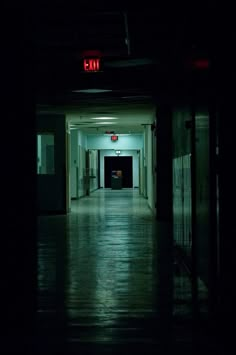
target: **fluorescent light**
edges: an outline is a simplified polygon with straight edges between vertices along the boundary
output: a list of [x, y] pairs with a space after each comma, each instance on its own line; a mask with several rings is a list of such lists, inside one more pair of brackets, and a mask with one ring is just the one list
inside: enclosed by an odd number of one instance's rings
[[95, 117], [90, 119], [97, 120], [114, 120], [119, 118], [116, 117]]
[[97, 122], [93, 124], [100, 125], [109, 125], [118, 124], [115, 122], [109, 122], [105, 121], [107, 122]]
[[109, 89], [99, 89], [93, 88], [95, 89], [88, 89], [74, 90], [71, 92], [82, 93], [101, 93], [113, 91]]

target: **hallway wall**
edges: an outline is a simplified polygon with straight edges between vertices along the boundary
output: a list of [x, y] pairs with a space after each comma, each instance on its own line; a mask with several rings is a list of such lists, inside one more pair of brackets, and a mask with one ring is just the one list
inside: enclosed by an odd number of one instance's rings
[[118, 141], [112, 142], [114, 141], [111, 141], [110, 135], [88, 135], [87, 138], [87, 148], [90, 149], [96, 149], [100, 150], [107, 149], [115, 150], [117, 149], [121, 150], [140, 149], [143, 147], [143, 135], [139, 134], [133, 134], [131, 135], [118, 135]]
[[173, 128], [173, 206], [173, 219], [174, 229], [173, 231], [175, 244], [183, 250], [187, 262], [191, 268], [192, 229], [191, 190], [191, 168], [190, 164], [191, 154], [191, 130], [190, 126], [191, 118], [191, 112], [189, 107], [183, 107], [174, 109], [172, 122]]
[[[195, 166], [193, 167], [195, 184], [191, 189], [192, 182], [191, 159], [191, 112], [189, 107], [177, 108], [173, 115], [173, 206], [174, 228], [174, 239], [176, 244], [181, 247], [187, 257], [186, 261], [191, 269], [192, 263], [192, 238], [193, 232], [195, 233], [196, 261], [196, 270], [199, 277], [208, 285], [209, 279], [209, 264], [210, 252], [209, 248], [210, 234], [209, 180], [209, 119], [207, 110], [200, 107], [196, 107], [195, 118]], [[195, 201], [194, 232], [192, 229], [192, 189], [194, 189]]]
[[191, 180], [190, 157], [190, 153], [182, 156], [174, 158], [173, 161], [173, 204], [174, 226], [174, 238], [177, 245], [184, 249], [185, 253], [189, 258], [191, 257], [192, 235], [191, 219], [192, 215], [191, 207]]
[[144, 196], [144, 148], [140, 149], [139, 166], [139, 180], [140, 178], [139, 184], [139, 188], [140, 194]]
[[147, 126], [145, 131], [146, 133], [146, 157], [147, 177], [147, 195], [148, 203], [150, 207], [153, 212], [155, 211], [154, 186], [154, 175], [153, 156], [153, 134], [151, 129], [151, 125]]
[[98, 176], [99, 172], [98, 161], [98, 151], [96, 150], [89, 150], [89, 154], [90, 154], [89, 158], [90, 176], [90, 192], [92, 192], [99, 188], [98, 183], [99, 178]]
[[79, 164], [78, 149], [78, 131], [76, 130], [71, 130], [70, 133], [70, 190], [71, 198], [78, 198], [78, 168]]
[[77, 198], [81, 197], [85, 195], [85, 185], [84, 181], [85, 165], [85, 157], [87, 146], [87, 139], [86, 135], [82, 132], [78, 130], [71, 130], [70, 134], [71, 136], [71, 152], [70, 150], [71, 162], [70, 180], [71, 188], [71, 198]]
[[209, 143], [209, 114], [205, 106], [199, 106], [196, 110], [195, 128], [196, 134], [195, 144], [196, 156], [196, 167], [195, 171], [196, 189], [196, 237], [197, 259], [197, 269], [198, 273], [205, 283], [209, 286], [210, 268], [210, 260], [211, 256], [210, 251], [210, 230], [211, 232], [210, 223], [210, 158]]

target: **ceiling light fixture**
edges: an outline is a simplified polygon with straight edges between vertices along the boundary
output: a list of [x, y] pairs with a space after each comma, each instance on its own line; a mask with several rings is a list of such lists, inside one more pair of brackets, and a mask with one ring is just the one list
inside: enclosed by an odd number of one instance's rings
[[100, 93], [109, 92], [113, 91], [109, 89], [104, 89], [94, 88], [92, 89], [86, 89], [74, 90], [71, 92], [80, 93], [89, 93], [87, 94], [94, 93]]
[[105, 121], [107, 122], [97, 122], [93, 124], [100, 125], [113, 125], [118, 123], [114, 122], [109, 122]]
[[119, 118], [116, 117], [95, 117], [90, 119], [97, 120], [114, 120]]

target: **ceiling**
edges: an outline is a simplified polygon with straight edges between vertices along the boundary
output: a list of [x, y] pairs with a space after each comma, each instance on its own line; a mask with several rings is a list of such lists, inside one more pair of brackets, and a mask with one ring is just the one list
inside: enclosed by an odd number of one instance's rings
[[[194, 53], [206, 54], [209, 41], [209, 37], [205, 25], [208, 21], [206, 8], [201, 14], [201, 26], [195, 21], [191, 15], [176, 9], [170, 12], [168, 7], [146, 10], [142, 9], [134, 11], [128, 7], [95, 9], [92, 5], [88, 8], [84, 7], [73, 8], [60, 3], [61, 6], [53, 7], [48, 5], [36, 7], [34, 18], [35, 62], [35, 74], [37, 109], [41, 112], [62, 112], [66, 113], [71, 124], [75, 124], [82, 130], [88, 133], [101, 133], [105, 130], [114, 130], [122, 133], [129, 132], [138, 133], [142, 131], [145, 124], [150, 124], [153, 120], [155, 113], [155, 107], [154, 103], [157, 95], [164, 92], [167, 86], [176, 87], [178, 92], [188, 76], [185, 72], [183, 61]], [[83, 68], [83, 61], [86, 51], [98, 51], [101, 58], [102, 64], [102, 71], [94, 73], [84, 73]], [[114, 116], [118, 118], [112, 126], [94, 124], [100, 122], [90, 119], [96, 116]]]
[[39, 105], [38, 111], [42, 113], [63, 113], [65, 114], [70, 127], [73, 129], [77, 128], [86, 133], [87, 134], [102, 134], [106, 131], [113, 131], [116, 133], [130, 133], [134, 134], [143, 132], [144, 126], [152, 124], [155, 118], [155, 106], [151, 96], [145, 95], [115, 97], [113, 96], [107, 97], [95, 95], [97, 97], [90, 97], [94, 94], [88, 94], [89, 97], [85, 100], [81, 101], [78, 105], [61, 106], [51, 105]]

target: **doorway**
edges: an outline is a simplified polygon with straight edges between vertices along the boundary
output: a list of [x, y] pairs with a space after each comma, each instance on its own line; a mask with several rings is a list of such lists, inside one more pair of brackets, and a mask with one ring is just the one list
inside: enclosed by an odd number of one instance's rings
[[125, 188], [133, 188], [133, 157], [131, 156], [127, 156], [125, 157], [104, 157], [105, 173], [105, 188], [111, 188], [111, 183], [112, 171], [115, 170], [121, 170], [122, 172], [122, 187]]

